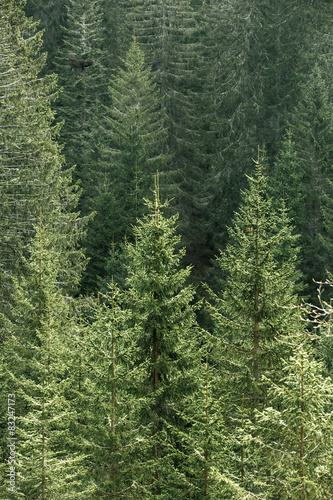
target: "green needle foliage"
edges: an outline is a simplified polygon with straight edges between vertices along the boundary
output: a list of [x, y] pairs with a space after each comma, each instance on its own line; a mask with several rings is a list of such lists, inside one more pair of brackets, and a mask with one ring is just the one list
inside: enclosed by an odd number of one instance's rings
[[[135, 39], [134, 39], [118, 73], [112, 80], [110, 88], [111, 107], [106, 107], [104, 158], [104, 169], [100, 174], [98, 195], [93, 207], [97, 214], [90, 226], [89, 237], [87, 244], [88, 254], [91, 258], [87, 281], [96, 280], [96, 275], [104, 279], [106, 262], [113, 242], [119, 249], [126, 234], [130, 232], [131, 227], [146, 211], [143, 198], [152, 182], [154, 172], [159, 169], [165, 170], [168, 157], [162, 153], [166, 135], [162, 121], [160, 100], [149, 69], [145, 65], [143, 53]], [[112, 269], [110, 273], [118, 277], [121, 271], [120, 267]]]
[[76, 411], [65, 396], [71, 374], [68, 368], [71, 364], [70, 340], [67, 336], [69, 324], [68, 315], [68, 308], [57, 281], [59, 261], [54, 243], [57, 236], [40, 222], [30, 248], [31, 256], [26, 263], [26, 278], [15, 282], [15, 305], [13, 309], [13, 318], [8, 327], [8, 338], [5, 345], [6, 386], [16, 395], [16, 424], [18, 441], [16, 463], [17, 476], [16, 487], [18, 493], [12, 498], [19, 498], [54, 499], [89, 498], [89, 489], [84, 479], [83, 457], [82, 452], [72, 451], [71, 442], [73, 437], [69, 431], [76, 417]]
[[95, 489], [90, 498], [108, 498], [116, 500], [120, 498], [130, 498], [126, 492], [134, 480], [133, 476], [132, 465], [129, 459], [130, 442], [136, 438], [136, 427], [131, 418], [133, 400], [126, 390], [132, 373], [128, 369], [129, 360], [131, 353], [124, 347], [127, 333], [125, 324], [129, 314], [122, 309], [123, 296], [114, 284], [112, 279], [108, 292], [97, 300], [90, 312], [90, 320], [85, 329], [82, 344], [84, 351], [82, 350], [80, 367], [82, 383], [80, 391], [84, 396], [79, 428], [84, 442], [84, 448], [89, 456], [89, 472]]
[[[248, 176], [249, 189], [242, 193], [243, 200], [229, 230], [230, 242], [217, 261], [225, 275], [225, 286], [221, 297], [215, 296], [216, 305], [207, 308], [214, 322], [214, 332], [219, 344], [214, 353], [214, 360], [220, 372], [220, 384], [222, 388], [218, 397], [224, 401], [225, 405], [223, 410], [226, 423], [232, 431], [241, 429], [243, 420], [251, 419], [255, 422], [255, 410], [264, 407], [267, 403], [267, 385], [263, 379], [263, 374], [277, 380], [281, 366], [281, 359], [288, 351], [276, 341], [276, 337], [289, 329], [294, 320], [295, 315], [291, 307], [296, 305], [295, 285], [300, 276], [295, 269], [298, 251], [297, 244], [298, 237], [294, 235], [283, 204], [280, 211], [274, 210], [272, 202], [267, 193], [267, 178], [262, 160], [258, 156], [253, 176]], [[237, 437], [234, 451], [237, 455], [232, 458], [236, 468], [235, 473], [242, 481], [245, 476], [244, 450], [241, 443]]]
[[42, 209], [44, 220], [53, 225], [54, 230], [58, 235], [56, 243], [63, 260], [59, 264], [58, 277], [68, 290], [76, 286], [81, 276], [83, 258], [76, 246], [82, 234], [82, 222], [74, 211], [78, 201], [78, 190], [71, 185], [71, 172], [63, 169], [64, 160], [60, 153], [60, 149], [55, 140], [59, 132], [59, 127], [53, 127], [54, 115], [51, 106], [56, 90], [55, 76], [38, 77], [45, 64], [45, 57], [40, 55], [42, 32], [36, 32], [36, 24], [27, 19], [22, 12], [23, 1], [13, 2], [5, 0], [0, 7], [0, 50], [1, 54], [0, 69], [0, 210], [1, 214], [0, 231], [0, 270], [1, 310], [8, 310], [11, 293], [11, 279], [23, 272], [22, 257], [28, 255], [28, 244], [34, 233], [33, 227], [39, 220], [40, 209]]
[[57, 70], [62, 91], [57, 102], [57, 112], [59, 120], [65, 120], [60, 138], [65, 142], [64, 149], [68, 165], [76, 165], [75, 178], [80, 180], [82, 187], [82, 195], [80, 201], [81, 212], [86, 215], [91, 211], [92, 201], [96, 192], [100, 157], [101, 137], [101, 121], [103, 114], [102, 104], [106, 102], [107, 96], [106, 83], [107, 73], [105, 63], [106, 55], [103, 49], [105, 35], [102, 22], [102, 15], [100, 2], [96, 0], [91, 1], [83, 0], [77, 1], [69, 0], [67, 7], [67, 22], [63, 29], [63, 46], [59, 56]]
[[[292, 122], [292, 132], [298, 159], [297, 175], [299, 179], [297, 183], [293, 182], [293, 198], [299, 201], [299, 204], [295, 204], [291, 215], [295, 220], [296, 228], [301, 237], [300, 243], [303, 249], [303, 259], [301, 268], [308, 283], [312, 283], [312, 280], [326, 280], [326, 268], [329, 268], [329, 249], [333, 238], [325, 214], [330, 208], [332, 194], [329, 182], [333, 181], [333, 110], [328, 79], [318, 65], [316, 65], [303, 88], [300, 101], [293, 114]], [[289, 169], [295, 166], [290, 164]]]
[[162, 498], [191, 498], [194, 488], [189, 467], [189, 456], [193, 451], [187, 429], [191, 420], [187, 410], [189, 398], [197, 388], [197, 379], [196, 374], [200, 361], [198, 353], [198, 333], [195, 316], [195, 309], [192, 304], [194, 293], [193, 287], [185, 285], [190, 273], [190, 268], [180, 269], [179, 265], [185, 250], [176, 249], [180, 239], [175, 233], [176, 216], [166, 219], [162, 213], [162, 209], [167, 206], [160, 203], [158, 185], [155, 184], [155, 200], [147, 204], [150, 213], [134, 228], [136, 243], [128, 246], [131, 262], [128, 267], [128, 288], [126, 305], [130, 312], [128, 347], [132, 353], [128, 364], [132, 370], [130, 392], [134, 399], [133, 422], [137, 430], [137, 439], [132, 444], [132, 457], [135, 476], [132, 492], [133, 498], [151, 498], [156, 495]]
[[292, 355], [283, 361], [282, 375], [279, 384], [272, 383], [269, 390], [270, 406], [263, 412], [258, 413], [258, 430], [257, 449], [261, 459], [269, 467], [269, 472], [263, 480], [264, 484], [265, 498], [287, 500], [328, 499], [332, 497], [333, 490], [331, 481], [332, 475], [332, 407], [333, 387], [331, 379], [323, 377], [323, 364], [317, 360], [312, 351], [312, 337], [306, 332], [283, 337], [280, 341], [292, 348]]

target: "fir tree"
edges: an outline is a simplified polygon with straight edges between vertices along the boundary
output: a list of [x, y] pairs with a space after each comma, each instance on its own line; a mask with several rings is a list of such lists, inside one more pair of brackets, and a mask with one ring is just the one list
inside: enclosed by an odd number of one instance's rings
[[264, 460], [269, 467], [269, 477], [263, 478], [265, 498], [270, 499], [283, 499], [300, 500], [314, 498], [329, 499], [332, 495], [331, 477], [332, 473], [332, 452], [331, 448], [332, 428], [332, 413], [331, 408], [333, 393], [333, 387], [331, 379], [323, 377], [323, 367], [313, 354], [311, 338], [308, 333], [299, 333], [283, 337], [280, 341], [292, 347], [292, 356], [288, 359], [283, 360], [282, 378], [278, 384], [272, 384], [269, 390], [271, 405], [263, 412], [258, 414], [258, 433], [257, 444], [260, 456], [260, 460]]
[[[303, 89], [300, 101], [293, 114], [292, 125], [292, 132], [298, 159], [298, 166], [296, 175], [299, 179], [297, 183], [293, 183], [293, 194], [289, 196], [297, 200], [301, 194], [303, 205], [299, 214], [299, 206], [294, 205], [291, 215], [295, 220], [297, 230], [301, 236], [301, 243], [303, 250], [303, 262], [301, 267], [307, 282], [310, 283], [314, 280], [326, 280], [326, 270], [329, 266], [329, 258], [328, 249], [330, 238], [328, 225], [325, 226], [323, 215], [329, 206], [328, 200], [331, 196], [329, 185], [332, 181], [333, 147], [332, 126], [333, 114], [328, 85], [320, 68], [317, 64], [313, 70]], [[290, 165], [290, 168], [297, 165]]]
[[75, 178], [80, 180], [82, 187], [82, 195], [80, 201], [81, 212], [86, 215], [91, 211], [92, 200], [96, 194], [98, 172], [100, 167], [101, 121], [103, 114], [102, 105], [107, 99], [107, 74], [105, 64], [106, 55], [103, 49], [105, 34], [103, 30], [101, 6], [99, 0], [89, 1], [85, 0], [75, 1], [71, 0], [67, 7], [67, 22], [63, 29], [63, 46], [58, 59], [57, 71], [59, 75], [59, 83], [63, 88], [57, 103], [57, 111], [59, 120], [65, 120], [60, 138], [65, 142], [64, 151], [68, 165], [76, 165]]
[[210, 206], [210, 245], [216, 248], [224, 247], [228, 236], [226, 228], [240, 201], [239, 192], [245, 185], [244, 172], [251, 159], [252, 152], [258, 144], [265, 144], [268, 164], [273, 165], [293, 109], [299, 100], [300, 87], [312, 70], [312, 64], [309, 55], [318, 50], [317, 40], [322, 39], [321, 30], [325, 25], [319, 20], [323, 6], [317, 9], [314, 2], [305, 9], [303, 0], [273, 2], [266, 0], [255, 1], [251, 0], [220, 0], [206, 3], [204, 9], [207, 26], [203, 35], [207, 67], [206, 72], [204, 96], [206, 107], [206, 148], [210, 155], [210, 170], [207, 174], [206, 185], [211, 197]]
[[72, 172], [63, 169], [64, 160], [60, 153], [60, 149], [55, 140], [59, 132], [59, 127], [53, 127], [54, 115], [50, 106], [57, 88], [54, 76], [40, 78], [39, 75], [45, 63], [45, 56], [40, 56], [41, 32], [36, 32], [36, 25], [26, 18], [22, 11], [23, 2], [11, 2], [7, 0], [1, 3], [1, 52], [3, 56], [0, 63], [0, 105], [1, 109], [0, 132], [1, 177], [0, 182], [0, 208], [2, 217], [0, 227], [1, 241], [0, 276], [2, 296], [1, 308], [8, 311], [12, 286], [11, 279], [22, 272], [22, 255], [27, 256], [28, 244], [34, 232], [33, 227], [38, 221], [41, 208], [44, 220], [51, 224], [58, 236], [56, 242], [59, 252], [62, 256], [58, 277], [67, 290], [73, 289], [77, 285], [82, 269], [83, 258], [77, 245], [82, 233], [83, 222], [74, 211], [77, 204], [79, 192], [71, 184]]
[[[98, 196], [94, 205], [97, 214], [90, 226], [89, 241], [87, 242], [88, 254], [92, 258], [88, 273], [96, 280], [96, 275], [104, 277], [107, 258], [113, 242], [119, 246], [126, 235], [130, 235], [130, 228], [145, 211], [143, 198], [152, 180], [153, 173], [159, 168], [163, 169], [168, 158], [161, 152], [166, 135], [162, 125], [160, 102], [149, 68], [145, 67], [144, 56], [135, 39], [116, 77], [112, 80], [110, 88], [111, 107], [106, 108], [106, 141], [104, 149], [104, 169], [100, 176]], [[113, 269], [112, 274], [117, 272]]]
[[200, 258], [202, 254], [203, 229], [204, 225], [203, 213], [207, 205], [206, 194], [203, 188], [207, 165], [207, 157], [203, 139], [205, 132], [203, 128], [203, 109], [201, 97], [203, 82], [206, 77], [202, 47], [200, 43], [200, 36], [205, 29], [201, 25], [201, 20], [188, 0], [136, 0], [128, 15], [130, 25], [133, 29], [152, 71], [162, 102], [163, 124], [168, 131], [168, 138], [166, 143], [167, 151], [173, 155], [173, 161], [170, 168], [171, 183], [167, 195], [175, 198], [173, 204], [180, 215], [179, 227], [187, 247], [186, 261], [191, 262], [195, 259], [195, 265], [200, 266]]
[[17, 482], [17, 499], [22, 495], [28, 498], [90, 498], [90, 490], [85, 472], [82, 452], [71, 450], [71, 434], [68, 432], [75, 420], [75, 410], [66, 397], [66, 390], [71, 374], [68, 369], [71, 364], [70, 341], [66, 336], [69, 328], [68, 309], [57, 281], [59, 261], [54, 241], [58, 236], [40, 222], [30, 248], [31, 257], [26, 263], [26, 278], [15, 281], [15, 302], [12, 314], [12, 319], [8, 326], [8, 337], [5, 344], [5, 365], [6, 371], [5, 384], [16, 396], [16, 424], [19, 443], [16, 460]]
[[[262, 160], [255, 161], [255, 173], [253, 177], [248, 177], [250, 188], [242, 193], [243, 201], [234, 219], [233, 226], [229, 228], [230, 243], [218, 259], [219, 264], [225, 275], [225, 288], [221, 298], [215, 295], [216, 305], [208, 309], [214, 322], [214, 329], [219, 345], [214, 357], [220, 373], [222, 391], [219, 396], [226, 402], [224, 413], [226, 424], [233, 431], [241, 429], [241, 422], [250, 419], [255, 420], [255, 410], [264, 407], [267, 403], [267, 385], [263, 380], [263, 375], [278, 379], [281, 359], [287, 353], [276, 340], [276, 336], [286, 331], [294, 320], [294, 314], [289, 308], [296, 303], [295, 286], [300, 274], [295, 269], [297, 258], [297, 236], [293, 235], [291, 226], [283, 205], [279, 211], [273, 209], [272, 200], [267, 194], [267, 178]], [[246, 474], [243, 458], [244, 450], [240, 439], [236, 439], [234, 462], [237, 470], [236, 474], [245, 481]]]
[[190, 440], [186, 431], [186, 424], [189, 418], [186, 409], [188, 398], [196, 390], [197, 383], [195, 374], [199, 363], [197, 352], [197, 329], [194, 308], [191, 304], [194, 294], [192, 287], [185, 284], [191, 269], [179, 269], [179, 264], [185, 250], [176, 250], [179, 240], [175, 233], [176, 216], [166, 219], [161, 212], [164, 205], [160, 204], [158, 186], [155, 185], [155, 202], [148, 202], [149, 214], [135, 229], [136, 244], [129, 245], [131, 260], [128, 271], [129, 275], [128, 279], [127, 306], [131, 312], [129, 348], [132, 353], [129, 365], [132, 371], [130, 392], [134, 398], [133, 417], [137, 431], [137, 438], [132, 444], [133, 468], [135, 477], [133, 497], [143, 496], [147, 498], [157, 495], [163, 498], [189, 498], [194, 488], [189, 467]]
[[36, 23], [38, 22], [39, 29], [43, 31], [43, 49], [47, 54], [46, 66], [43, 71], [49, 74], [56, 71], [56, 61], [60, 48], [61, 50], [62, 32], [60, 27], [64, 25], [66, 14], [66, 0], [58, 0], [45, 3], [43, 0], [26, 0], [25, 11], [28, 18], [32, 17]]
[[81, 338], [80, 375], [81, 382], [77, 401], [81, 399], [80, 406], [80, 423], [79, 427], [84, 449], [89, 457], [89, 473], [95, 489], [90, 498], [102, 498], [107, 497], [115, 500], [124, 496], [129, 499], [125, 492], [135, 478], [132, 474], [132, 465], [129, 460], [129, 453], [130, 443], [136, 434], [135, 425], [131, 419], [131, 409], [133, 401], [126, 390], [131, 376], [128, 366], [131, 353], [125, 349], [126, 330], [125, 323], [128, 318], [128, 313], [122, 309], [122, 296], [112, 279], [106, 294], [98, 297], [97, 303], [93, 305], [89, 313], [89, 320], [84, 330], [84, 339]]

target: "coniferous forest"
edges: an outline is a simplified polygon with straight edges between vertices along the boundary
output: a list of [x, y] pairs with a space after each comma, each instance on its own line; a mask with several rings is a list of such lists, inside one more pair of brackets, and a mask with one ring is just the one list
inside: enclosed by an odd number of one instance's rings
[[333, 310], [333, 1], [321, 0], [0, 0], [0, 498], [6, 500], [126, 499], [209, 500], [333, 500], [333, 340], [331, 330]]

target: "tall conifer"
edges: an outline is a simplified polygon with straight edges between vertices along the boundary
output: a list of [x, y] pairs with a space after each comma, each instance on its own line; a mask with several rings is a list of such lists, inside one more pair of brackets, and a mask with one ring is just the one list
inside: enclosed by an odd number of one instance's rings
[[[93, 207], [98, 213], [90, 226], [89, 239], [87, 243], [88, 255], [92, 257], [88, 272], [87, 282], [92, 282], [97, 276], [104, 277], [106, 262], [113, 242], [119, 248], [126, 234], [130, 238], [132, 225], [136, 223], [136, 219], [146, 212], [143, 199], [152, 181], [153, 173], [160, 168], [164, 174], [167, 157], [163, 152], [163, 147], [166, 137], [166, 132], [163, 127], [161, 112], [161, 101], [158, 96], [155, 83], [144, 61], [144, 55], [135, 38], [118, 72], [111, 82], [110, 91], [111, 106], [106, 108], [105, 127], [105, 141], [103, 149], [103, 169], [100, 173], [98, 194]], [[119, 270], [113, 269], [111, 274], [118, 274]]]
[[0, 25], [1, 29], [0, 50], [3, 55], [0, 62], [0, 174], [0, 208], [1, 212], [0, 235], [0, 265], [1, 309], [7, 309], [10, 302], [11, 279], [22, 272], [22, 256], [28, 254], [28, 244], [34, 233], [33, 227], [38, 221], [41, 208], [44, 220], [51, 224], [58, 236], [55, 242], [62, 257], [59, 267], [59, 279], [67, 289], [72, 289], [77, 285], [82, 268], [83, 259], [77, 245], [82, 232], [82, 221], [74, 211], [78, 201], [78, 190], [71, 185], [72, 172], [63, 169], [64, 160], [60, 153], [60, 148], [55, 140], [59, 132], [59, 127], [53, 127], [54, 114], [50, 107], [56, 91], [55, 76], [38, 77], [45, 63], [45, 57], [40, 55], [41, 39], [41, 32], [36, 32], [36, 25], [26, 18], [22, 11], [23, 2], [13, 2], [5, 0], [1, 5]]
[[132, 372], [132, 383], [130, 391], [135, 400], [133, 411], [133, 416], [137, 432], [137, 439], [131, 444], [136, 473], [136, 496], [169, 498], [173, 496], [179, 498], [189, 498], [194, 488], [189, 467], [190, 441], [186, 431], [186, 425], [189, 417], [186, 410], [188, 398], [196, 388], [197, 384], [195, 373], [199, 362], [197, 352], [198, 347], [197, 330], [194, 308], [192, 304], [194, 293], [192, 287], [185, 285], [191, 269], [178, 269], [184, 250], [176, 250], [180, 238], [175, 235], [176, 216], [166, 219], [161, 210], [166, 206], [160, 203], [158, 185], [155, 184], [155, 200], [148, 203], [149, 213], [135, 228], [136, 244], [129, 246], [131, 261], [128, 269], [129, 275], [128, 279], [127, 306], [131, 312], [129, 348], [132, 353], [130, 364]]
[[[282, 358], [286, 352], [276, 340], [276, 336], [286, 331], [294, 320], [294, 314], [289, 308], [296, 304], [295, 285], [300, 274], [295, 270], [297, 259], [297, 237], [293, 235], [291, 226], [283, 206], [278, 210], [273, 210], [272, 201], [267, 194], [267, 178], [263, 161], [259, 158], [255, 163], [254, 176], [248, 176], [249, 189], [242, 193], [243, 200], [239, 209], [229, 230], [230, 242], [217, 261], [225, 275], [225, 287], [221, 297], [216, 296], [216, 306], [210, 309], [219, 346], [215, 353], [215, 359], [220, 371], [221, 385], [224, 389], [220, 395], [226, 403], [224, 411], [224, 417], [228, 426], [239, 434], [244, 418], [255, 420], [255, 410], [262, 408], [267, 404], [267, 387], [262, 377], [269, 375], [274, 379], [278, 378]], [[245, 481], [246, 475], [243, 459], [244, 450], [241, 441], [237, 438], [236, 453], [237, 475]]]
[[30, 258], [26, 262], [26, 277], [15, 281], [15, 301], [12, 314], [12, 320], [8, 324], [8, 337], [5, 343], [5, 386], [16, 394], [16, 432], [18, 440], [16, 459], [16, 491], [28, 498], [53, 499], [60, 498], [89, 498], [88, 481], [84, 473], [82, 453], [72, 449], [71, 442], [76, 437], [70, 435], [76, 416], [76, 411], [66, 396], [66, 391], [71, 375], [69, 368], [71, 364], [71, 338], [66, 336], [70, 327], [67, 306], [57, 279], [60, 261], [54, 242], [57, 236], [48, 226], [44, 226], [41, 221], [30, 247]]
[[80, 180], [82, 184], [82, 195], [80, 201], [81, 212], [86, 215], [91, 211], [92, 201], [96, 192], [100, 157], [101, 135], [102, 104], [106, 102], [107, 96], [107, 73], [105, 64], [106, 56], [103, 47], [105, 36], [102, 21], [101, 2], [97, 0], [89, 1], [85, 0], [71, 1], [67, 4], [67, 13], [66, 24], [63, 28], [63, 45], [58, 57], [57, 71], [59, 75], [59, 82], [62, 87], [62, 91], [58, 100], [56, 109], [59, 120], [65, 120], [61, 133], [61, 139], [64, 143], [64, 151], [67, 163], [71, 166], [76, 165], [75, 178]]
[[278, 383], [272, 383], [269, 390], [270, 406], [264, 411], [258, 413], [258, 422], [256, 444], [259, 461], [264, 461], [270, 473], [262, 477], [265, 499], [283, 499], [299, 500], [314, 498], [329, 499], [332, 495], [332, 446], [331, 448], [333, 414], [331, 410], [333, 391], [332, 379], [323, 377], [323, 366], [313, 353], [310, 332], [296, 332], [282, 337], [280, 341], [292, 348], [292, 355], [283, 360], [282, 376]]

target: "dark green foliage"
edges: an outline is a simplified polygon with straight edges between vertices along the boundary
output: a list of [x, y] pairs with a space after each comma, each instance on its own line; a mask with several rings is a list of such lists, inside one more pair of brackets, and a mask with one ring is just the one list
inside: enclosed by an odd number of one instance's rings
[[179, 227], [186, 243], [188, 256], [186, 260], [201, 268], [200, 259], [203, 253], [202, 242], [206, 242], [204, 231], [203, 211], [207, 205], [205, 179], [207, 161], [204, 140], [205, 132], [203, 128], [203, 105], [201, 96], [203, 81], [206, 77], [205, 63], [199, 38], [201, 33], [200, 21], [190, 2], [186, 0], [134, 0], [133, 7], [128, 15], [129, 22], [145, 54], [146, 60], [151, 67], [162, 101], [163, 125], [168, 131], [167, 149], [173, 156], [170, 172], [171, 181], [167, 186], [167, 196], [174, 198], [173, 204], [180, 215]]
[[[333, 246], [332, 2], [328, 0], [74, 0], [1, 0], [0, 5], [0, 389], [0, 498], [43, 499], [117, 499], [270, 500], [325, 500], [332, 497], [332, 385], [331, 282], [317, 282], [332, 277], [331, 261]], [[7, 394], [16, 393], [17, 454], [16, 461], [17, 494], [8, 494]], [[310, 334], [300, 326], [296, 292], [302, 291], [297, 255], [307, 286], [305, 293], [314, 295], [318, 286], [318, 303], [306, 312]], [[171, 200], [170, 206], [160, 204], [157, 184], [153, 203], [144, 204], [156, 170], [160, 171], [164, 192]], [[74, 298], [85, 261], [79, 245], [87, 217], [93, 211], [84, 245], [90, 262], [80, 286], [86, 295]], [[265, 159], [258, 158], [247, 188], [245, 174], [257, 144], [264, 144]], [[197, 308], [195, 296], [211, 297], [215, 304]], [[43, 76], [56, 69], [62, 90], [58, 92], [55, 76]], [[183, 235], [187, 250], [180, 250], [177, 230]], [[81, 184], [82, 192], [71, 185], [72, 175]], [[212, 258], [219, 247], [222, 255], [212, 265]], [[75, 212], [80, 194], [81, 219]], [[211, 288], [192, 285], [208, 280]], [[102, 290], [97, 299], [87, 295]], [[207, 331], [198, 330], [197, 319]]]
[[112, 80], [110, 88], [110, 97], [112, 105], [107, 110], [107, 124], [106, 170], [102, 185], [105, 193], [112, 192], [115, 199], [115, 206], [110, 210], [114, 228], [112, 233], [117, 241], [121, 240], [129, 229], [144, 212], [144, 203], [143, 198], [151, 185], [154, 171], [163, 169], [167, 157], [161, 153], [166, 137], [166, 133], [162, 126], [161, 101], [158, 97], [155, 83], [150, 73], [150, 68], [146, 67], [143, 53], [135, 39], [123, 63], [124, 67], [119, 69], [117, 76]]
[[280, 155], [276, 163], [273, 188], [274, 195], [284, 197], [297, 230], [301, 237], [300, 242], [302, 249], [302, 261], [301, 268], [307, 283], [312, 296], [316, 295], [312, 280], [325, 280], [327, 276], [326, 269], [330, 269], [329, 257], [330, 253], [331, 238], [330, 221], [329, 217], [332, 193], [329, 185], [332, 181], [333, 149], [333, 121], [332, 105], [329, 95], [329, 88], [324, 75], [317, 64], [303, 89], [299, 103], [293, 114], [292, 127], [284, 141]]
[[[163, 171], [168, 157], [161, 152], [167, 135], [163, 127], [160, 107], [162, 102], [158, 97], [155, 84], [150, 74], [150, 69], [145, 66], [143, 53], [134, 39], [121, 68], [111, 82], [110, 91], [111, 107], [106, 108], [104, 154], [104, 165], [100, 175], [98, 192], [93, 207], [97, 213], [90, 225], [87, 247], [91, 262], [88, 269], [87, 281], [96, 283], [96, 276], [104, 278], [107, 259], [113, 243], [120, 245], [126, 235], [131, 234], [131, 226], [146, 212], [143, 199], [152, 183], [153, 174], [158, 169]], [[117, 269], [112, 269], [110, 274], [115, 274]]]
[[63, 27], [63, 43], [58, 60], [57, 70], [59, 74], [59, 83], [63, 88], [57, 103], [57, 114], [59, 120], [65, 120], [60, 139], [65, 142], [64, 149], [68, 165], [76, 165], [75, 178], [80, 179], [82, 186], [82, 195], [80, 201], [81, 212], [86, 215], [91, 209], [93, 197], [96, 195], [98, 172], [100, 157], [101, 132], [102, 104], [106, 102], [106, 85], [107, 73], [105, 65], [106, 56], [102, 49], [105, 35], [103, 29], [100, 2], [82, 0], [78, 1], [70, 1], [67, 7], [66, 26]]
[[291, 111], [299, 99], [299, 87], [312, 67], [308, 60], [308, 52], [312, 51], [321, 25], [318, 21], [319, 13], [314, 11], [313, 4], [305, 6], [303, 0], [272, 2], [268, 0], [255, 1], [251, 0], [220, 0], [207, 3], [205, 10], [207, 27], [205, 33], [205, 50], [208, 72], [205, 91], [206, 111], [206, 148], [210, 155], [211, 169], [207, 176], [211, 196], [209, 220], [210, 224], [210, 244], [216, 248], [224, 247], [227, 240], [227, 233], [225, 229], [238, 205], [240, 189], [244, 187], [244, 173], [258, 144], [264, 144], [267, 152], [267, 163], [272, 165], [279, 149]]
[[133, 489], [133, 498], [141, 497], [148, 498], [158, 494], [161, 498], [190, 498], [194, 490], [193, 479], [189, 464], [189, 455], [194, 452], [186, 428], [190, 418], [186, 410], [188, 399], [197, 388], [197, 378], [195, 374], [198, 367], [198, 336], [194, 308], [191, 304], [194, 294], [192, 287], [185, 285], [191, 269], [179, 269], [179, 262], [185, 250], [175, 250], [180, 240], [175, 234], [175, 216], [168, 219], [164, 217], [161, 210], [164, 206], [160, 204], [158, 188], [156, 185], [154, 203], [148, 202], [149, 215], [135, 227], [136, 244], [129, 245], [129, 252], [132, 260], [128, 269], [128, 290], [126, 303], [131, 315], [129, 323], [130, 333], [128, 348], [131, 353], [129, 368], [132, 372], [130, 392], [135, 401], [133, 411], [133, 416], [138, 434], [137, 441], [132, 444], [133, 461], [135, 462], [136, 494]]
[[38, 23], [39, 30], [43, 30], [43, 49], [47, 54], [46, 67], [43, 71], [47, 70], [49, 73], [55, 71], [56, 67], [56, 61], [61, 45], [62, 35], [60, 27], [63, 26], [66, 14], [66, 0], [50, 0], [46, 2], [43, 0], [26, 0], [25, 10], [26, 14], [29, 18], [32, 16], [33, 20]]

